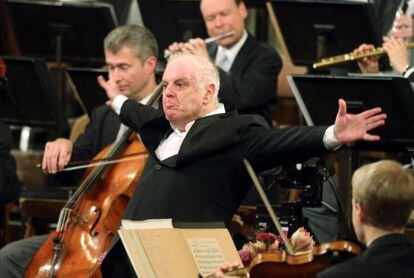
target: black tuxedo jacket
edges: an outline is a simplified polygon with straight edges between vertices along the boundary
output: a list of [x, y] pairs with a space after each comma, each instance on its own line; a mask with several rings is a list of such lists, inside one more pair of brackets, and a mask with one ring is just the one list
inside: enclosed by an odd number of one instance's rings
[[93, 109], [91, 119], [84, 132], [77, 139], [74, 144], [72, 160], [85, 160], [93, 158], [97, 154], [105, 147], [109, 145], [115, 141], [121, 123], [118, 115], [109, 107], [105, 105]]
[[388, 277], [403, 278], [414, 277], [414, 247], [408, 238], [401, 234], [390, 234], [373, 241], [366, 251], [352, 259], [329, 268], [318, 274], [317, 278], [350, 278], [348, 277], [357, 278], [373, 277], [378, 278], [390, 278]]
[[[177, 155], [159, 162], [154, 152], [163, 138], [169, 134], [170, 125], [161, 112], [141, 105], [128, 99], [123, 105], [121, 111], [121, 121], [139, 133], [149, 153], [148, 162], [125, 212], [123, 218], [135, 220], [169, 218], [181, 222], [228, 222], [242, 201], [250, 187], [251, 181], [243, 165], [242, 159], [247, 158], [257, 170], [269, 168], [277, 164], [302, 160], [325, 150], [322, 141], [325, 128], [298, 127], [271, 131], [262, 117], [254, 115], [240, 115], [229, 113], [209, 116], [196, 120], [185, 138]], [[109, 253], [104, 261], [103, 273], [109, 276], [119, 276], [121, 271], [128, 269], [124, 251], [116, 237], [113, 242], [115, 246]]]
[[[249, 33], [246, 42], [244, 43], [236, 57], [228, 73], [225, 72], [219, 68], [220, 80], [221, 83], [219, 93], [219, 100], [224, 103], [227, 111], [237, 109], [240, 114], [257, 114], [263, 116], [269, 124], [271, 124], [274, 110], [277, 100], [277, 80], [282, 64], [281, 60], [276, 51], [267, 45], [258, 41], [252, 36]], [[210, 57], [214, 60], [217, 52], [217, 44], [212, 44], [208, 49]]]
[[16, 174], [16, 163], [14, 158], [11, 154], [12, 141], [12, 137], [8, 126], [0, 122], [0, 205], [7, 202], [17, 198], [21, 190], [21, 186]]
[[[105, 105], [93, 109], [90, 121], [86, 127], [84, 132], [80, 135], [74, 143], [72, 152], [71, 161], [80, 161], [89, 160], [95, 157], [101, 150], [115, 141], [121, 123], [118, 115], [109, 107]], [[85, 170], [76, 170], [78, 171], [65, 172], [61, 172], [56, 176], [59, 182], [67, 186], [76, 186], [78, 182], [82, 179]]]

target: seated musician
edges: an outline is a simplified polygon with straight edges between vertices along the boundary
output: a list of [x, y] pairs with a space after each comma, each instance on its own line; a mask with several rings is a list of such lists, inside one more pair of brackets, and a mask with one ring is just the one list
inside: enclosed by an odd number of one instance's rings
[[[123, 216], [124, 219], [138, 220], [168, 218], [181, 222], [223, 222], [228, 223], [249, 189], [251, 183], [242, 163], [242, 158], [248, 158], [257, 171], [288, 162], [300, 161], [314, 155], [356, 140], [378, 140], [379, 137], [366, 133], [384, 123], [386, 115], [381, 113], [379, 107], [355, 115], [347, 114], [345, 101], [339, 100], [339, 109], [335, 125], [330, 127], [295, 127], [277, 130], [271, 130], [263, 118], [256, 115], [239, 115], [226, 109], [219, 101], [217, 96], [220, 83], [219, 74], [216, 68], [209, 59], [188, 53], [178, 53], [172, 55], [165, 70], [162, 81], [164, 85], [163, 98], [163, 112], [142, 105], [125, 97], [108, 82], [105, 88], [113, 108], [120, 113], [120, 118], [123, 123], [140, 133], [142, 139], [149, 152], [147, 164], [134, 193]], [[133, 271], [129, 267], [128, 258], [118, 237], [114, 237], [111, 247], [103, 262], [101, 269], [106, 277], [130, 277]]]
[[362, 166], [354, 173], [352, 180], [352, 190], [353, 194], [352, 205], [352, 220], [357, 238], [363, 243], [367, 245], [366, 251], [352, 259], [331, 267], [318, 274], [319, 278], [337, 277], [412, 277], [414, 262], [414, 246], [404, 234], [404, 230], [411, 213], [414, 208], [414, 187], [412, 174], [407, 172], [401, 165], [395, 162], [386, 160]]
[[[408, 39], [412, 39], [413, 35], [413, 19], [411, 14], [414, 10], [414, 0], [404, 0], [399, 3], [396, 1], [385, 1], [381, 4], [377, 3], [375, 4], [382, 7], [389, 11], [394, 11], [397, 7], [394, 5], [398, 5], [405, 11], [405, 15], [397, 15], [392, 24], [392, 26], [388, 33], [384, 35], [384, 41], [382, 47], [386, 52], [388, 56], [390, 64], [395, 71], [411, 81], [414, 81], [414, 68], [410, 66], [408, 52], [404, 42]], [[380, 65], [378, 61], [378, 57], [372, 56], [374, 57], [366, 57], [358, 60], [358, 66], [363, 73], [378, 73], [380, 70]], [[365, 51], [370, 51], [376, 48], [370, 44], [363, 44], [353, 51], [355, 53], [359, 53]], [[389, 18], [384, 18], [383, 21], [385, 21]], [[388, 4], [390, 7], [386, 8]]]
[[200, 10], [204, 20], [209, 37], [215, 37], [231, 31], [236, 32], [233, 36], [220, 40], [215, 43], [206, 44], [204, 40], [199, 38], [192, 39], [185, 43], [181, 42], [172, 43], [166, 52], [174, 51], [178, 49], [201, 56], [210, 57], [218, 67], [221, 85], [219, 95], [219, 99], [225, 106], [227, 110], [238, 109], [239, 114], [257, 114], [263, 116], [272, 125], [273, 112], [275, 108], [277, 99], [277, 78], [282, 66], [281, 60], [276, 51], [267, 45], [257, 41], [253, 36], [246, 31], [244, 21], [247, 16], [247, 9], [243, 0], [201, 0], [200, 5]]
[[9, 128], [6, 124], [0, 122], [0, 205], [4, 205], [4, 204], [17, 198], [20, 193], [21, 189], [20, 183], [16, 174], [16, 163], [14, 158], [11, 154], [12, 141], [12, 137]]
[[[124, 95], [139, 102], [144, 103], [148, 100], [156, 87], [155, 68], [157, 61], [158, 45], [152, 33], [144, 27], [130, 25], [118, 27], [109, 33], [106, 37], [104, 43], [105, 60], [109, 73], [109, 83]], [[121, 137], [126, 128], [121, 123], [117, 115], [107, 105], [94, 109], [90, 122], [83, 133], [73, 145], [68, 139], [60, 138], [46, 144], [43, 161], [43, 171], [50, 173], [56, 173], [64, 168], [69, 161], [90, 160], [95, 156], [105, 147]], [[48, 235], [29, 238], [11, 243], [0, 250], [0, 277], [22, 277], [25, 269], [34, 255], [47, 239]]]
[[[395, 71], [411, 81], [414, 81], [414, 67], [409, 65], [408, 50], [404, 42], [401, 38], [384, 38], [384, 42], [382, 47], [386, 52], [389, 59], [391, 65]], [[380, 69], [378, 57], [373, 56], [371, 57], [365, 57], [357, 60], [361, 72], [366, 73], [378, 73]], [[375, 49], [374, 45], [366, 44], [362, 44], [361, 46], [354, 50], [354, 53], [360, 53], [366, 51], [370, 51]]]

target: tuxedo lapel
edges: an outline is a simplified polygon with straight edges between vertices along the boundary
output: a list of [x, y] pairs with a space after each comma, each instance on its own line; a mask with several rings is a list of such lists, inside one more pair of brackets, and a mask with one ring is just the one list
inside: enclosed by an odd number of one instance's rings
[[208, 53], [214, 64], [216, 54], [217, 54], [218, 45], [215, 43], [213, 43], [207, 46]]
[[245, 42], [238, 53], [229, 71], [233, 74], [238, 74], [244, 71], [244, 69], [246, 66], [250, 61], [253, 56], [251, 55], [255, 53], [255, 49], [252, 46], [252, 41], [253, 39], [249, 33], [248, 36]]
[[218, 114], [201, 118], [196, 120], [194, 124], [186, 136], [181, 146], [177, 156], [177, 166], [181, 163], [189, 160], [193, 160], [195, 156], [203, 156], [207, 152], [212, 150], [216, 146], [211, 146], [212, 137], [222, 136], [219, 134], [210, 134], [208, 130], [219, 118], [227, 117], [234, 113], [228, 113], [224, 114]]

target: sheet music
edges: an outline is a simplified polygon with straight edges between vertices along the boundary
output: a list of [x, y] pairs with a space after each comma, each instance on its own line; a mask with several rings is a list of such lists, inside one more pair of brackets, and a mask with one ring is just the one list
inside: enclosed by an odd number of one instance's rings
[[148, 229], [169, 228], [173, 228], [172, 221], [172, 219], [152, 219], [141, 221], [136, 221], [132, 220], [122, 219], [121, 224], [123, 229], [129, 230], [140, 229]]
[[219, 266], [225, 262], [223, 254], [217, 241], [217, 239], [213, 238], [188, 238], [187, 242], [195, 260], [200, 273], [202, 276], [206, 276], [214, 272], [217, 268]]

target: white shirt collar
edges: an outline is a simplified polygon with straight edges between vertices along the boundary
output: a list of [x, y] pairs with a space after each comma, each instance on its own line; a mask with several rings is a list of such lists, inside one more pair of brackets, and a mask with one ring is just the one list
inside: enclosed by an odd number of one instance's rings
[[239, 41], [231, 47], [229, 48], [225, 48], [220, 45], [218, 47], [216, 57], [221, 57], [224, 53], [229, 61], [230, 65], [232, 65], [238, 53], [243, 45], [247, 39], [248, 35], [246, 30], [244, 30], [243, 34]]
[[139, 103], [146, 105], [152, 96], [153, 96], [154, 92], [150, 94], [144, 98], [139, 101]]
[[[186, 124], [185, 129], [183, 132], [176, 128], [171, 124], [170, 124], [173, 131], [176, 135], [185, 136], [191, 128], [195, 121], [195, 120]], [[226, 113], [224, 105], [221, 103], [219, 103], [218, 108], [215, 110], [203, 116], [202, 118], [205, 117], [213, 115]]]

